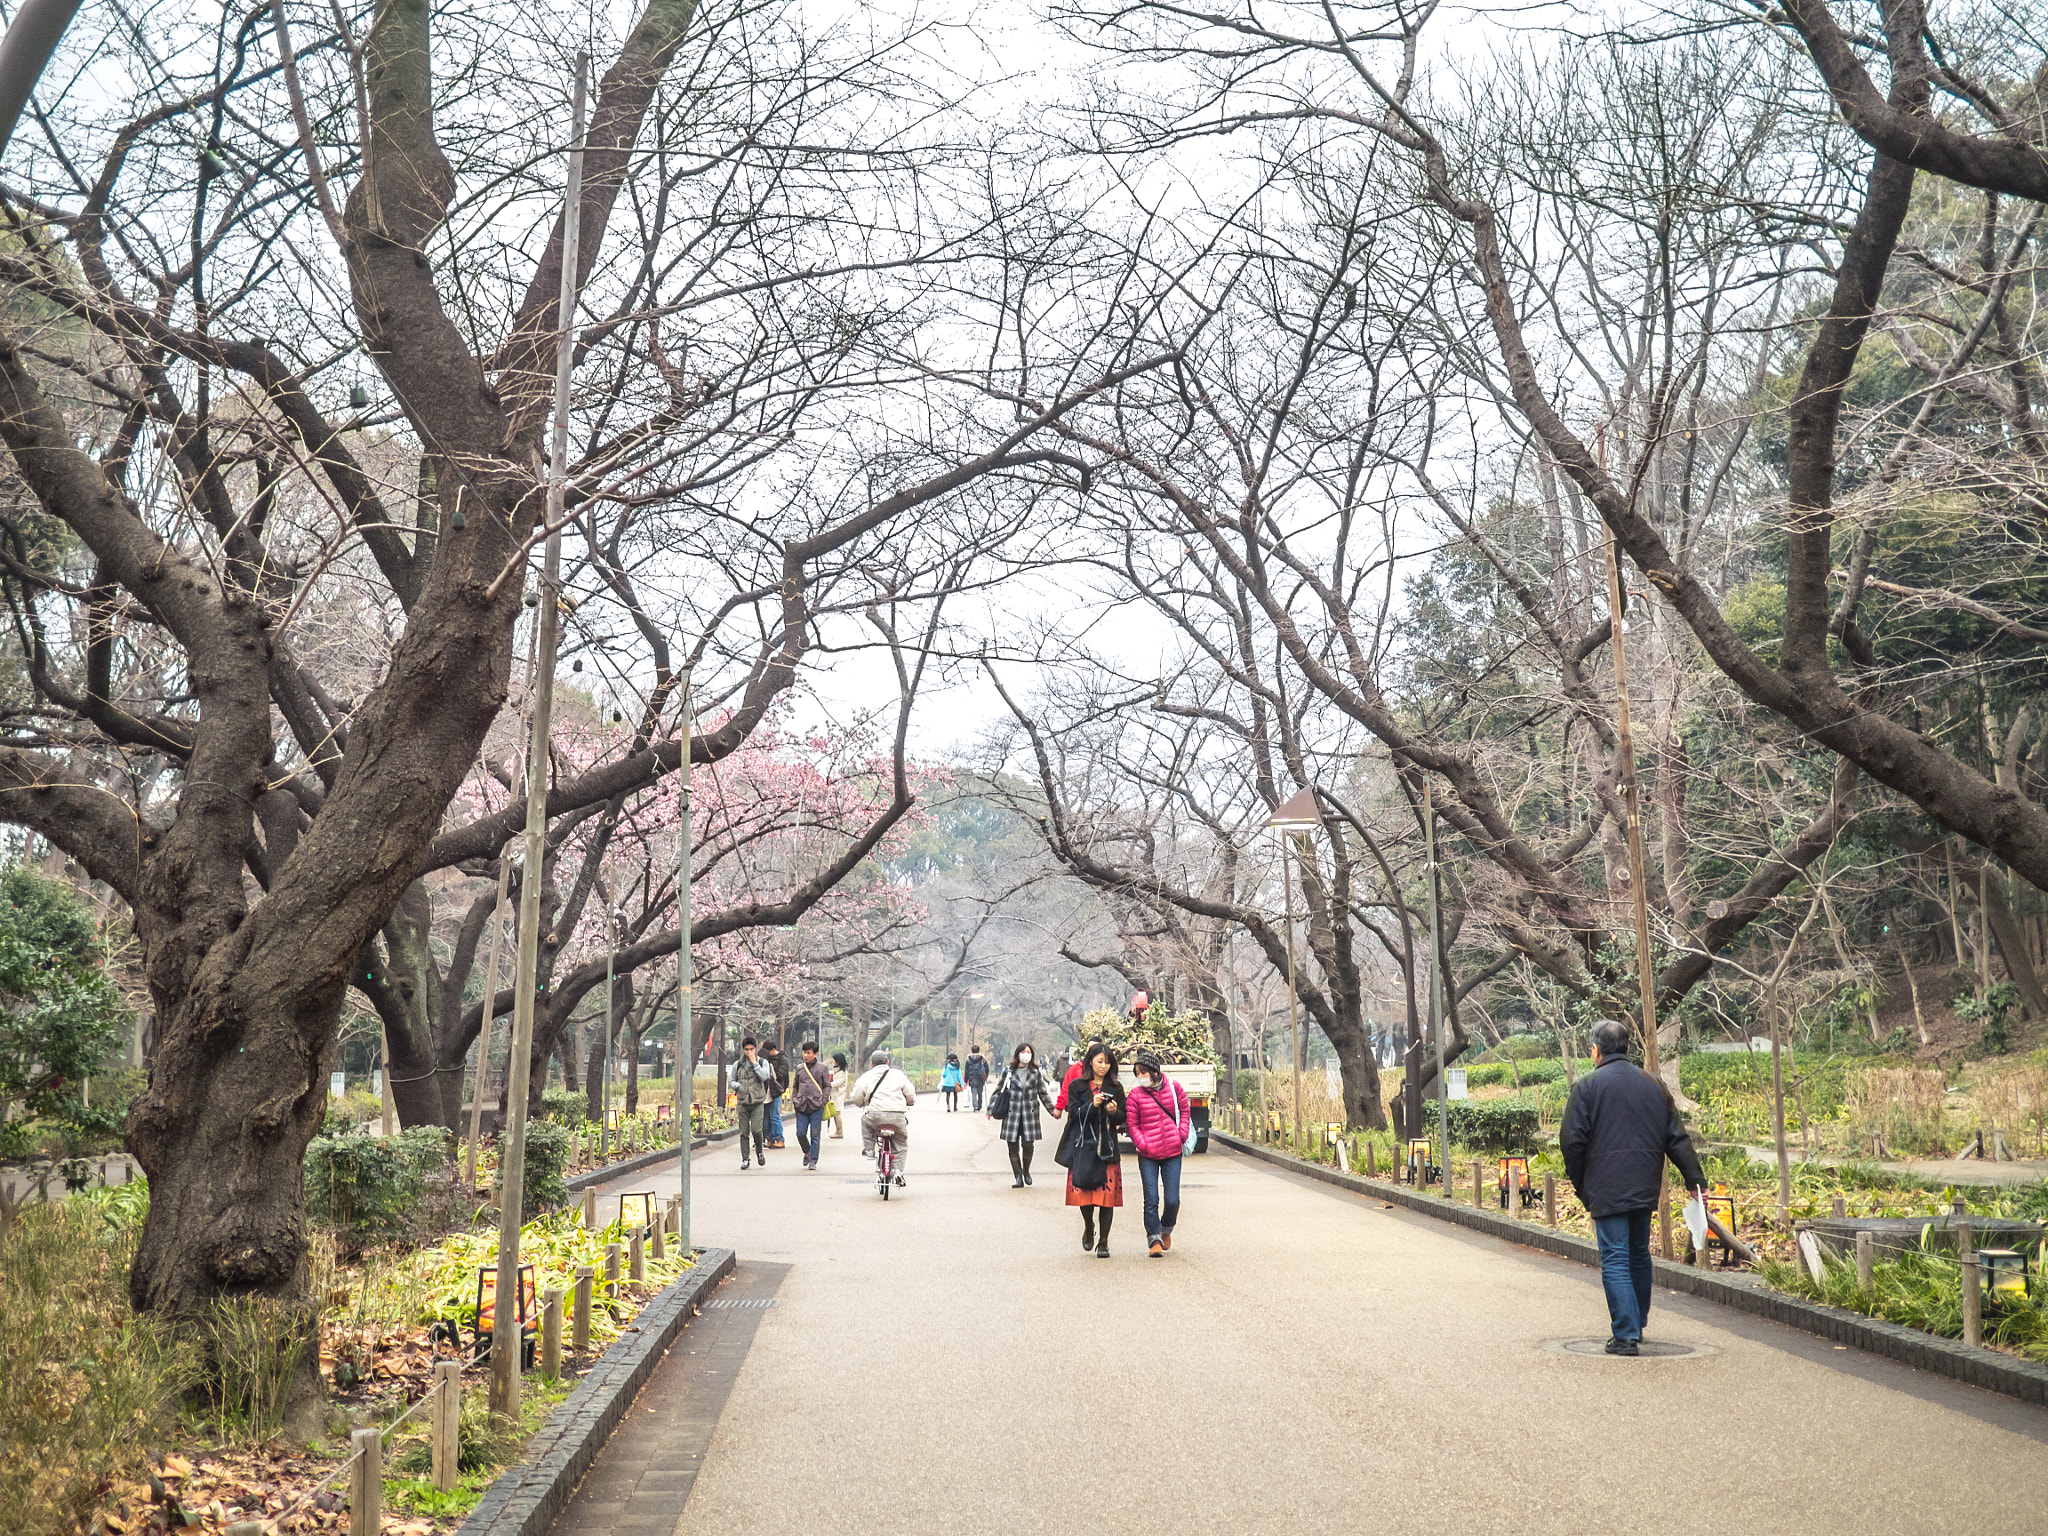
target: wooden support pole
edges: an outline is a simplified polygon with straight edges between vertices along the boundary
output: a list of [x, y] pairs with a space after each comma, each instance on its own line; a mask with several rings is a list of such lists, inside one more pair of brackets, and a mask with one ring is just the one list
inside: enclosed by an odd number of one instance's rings
[[455, 1488], [458, 1474], [459, 1444], [458, 1430], [461, 1401], [461, 1368], [458, 1361], [442, 1360], [435, 1363], [433, 1370], [433, 1399], [430, 1409], [430, 1429], [432, 1480], [437, 1491], [450, 1492]]
[[543, 1303], [541, 1368], [543, 1376], [550, 1381], [558, 1380], [561, 1374], [562, 1341], [561, 1337], [564, 1306], [564, 1290], [560, 1287], [552, 1287], [545, 1294]]
[[1962, 1280], [1962, 1317], [1963, 1343], [1972, 1346], [1981, 1345], [1982, 1321], [1982, 1304], [1980, 1263], [1973, 1252], [1961, 1260]]
[[1872, 1232], [1861, 1231], [1856, 1234], [1855, 1257], [1859, 1288], [1866, 1296], [1874, 1290], [1874, 1245]]
[[589, 1230], [596, 1230], [598, 1226], [597, 1209], [597, 1194], [594, 1187], [585, 1190], [584, 1209], [584, 1226]]
[[1956, 1250], [1959, 1259], [1975, 1255], [1972, 1225], [1968, 1219], [1956, 1219], [1954, 1223]]
[[622, 1245], [615, 1241], [607, 1244], [604, 1277], [605, 1299], [609, 1304], [618, 1298], [621, 1272]]
[[651, 1234], [652, 1256], [655, 1261], [660, 1262], [665, 1260], [665, 1238], [669, 1220], [670, 1212], [664, 1209], [651, 1224]]
[[1368, 1141], [1366, 1145], [1366, 1177], [1376, 1177], [1375, 1154], [1375, 1148], [1373, 1143]]
[[628, 1274], [631, 1281], [635, 1283], [643, 1283], [645, 1279], [644, 1245], [642, 1230], [637, 1227], [632, 1232], [629, 1245], [629, 1257]]
[[1475, 1208], [1483, 1208], [1483, 1163], [1475, 1158], [1473, 1165], [1473, 1201]]
[[590, 1340], [590, 1317], [593, 1281], [593, 1268], [587, 1264], [576, 1268], [572, 1317], [572, 1348], [579, 1354], [587, 1352]]
[[351, 1432], [351, 1445], [356, 1458], [350, 1469], [348, 1482], [351, 1536], [382, 1536], [382, 1432], [375, 1428], [361, 1428]]
[[1835, 1196], [1832, 1201], [1832, 1215], [1838, 1219], [1844, 1218], [1846, 1214], [1845, 1199], [1841, 1196]]
[[1671, 1261], [1674, 1257], [1670, 1194], [1669, 1166], [1667, 1162], [1660, 1170], [1660, 1186], [1658, 1207], [1661, 1256], [1667, 1261]]
[[1558, 1227], [1555, 1175], [1551, 1173], [1544, 1173], [1544, 1201], [1547, 1222], [1550, 1227], [1554, 1228]]

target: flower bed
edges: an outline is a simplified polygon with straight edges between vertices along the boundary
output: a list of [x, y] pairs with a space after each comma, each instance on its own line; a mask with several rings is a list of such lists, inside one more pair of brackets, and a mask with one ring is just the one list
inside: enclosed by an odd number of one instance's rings
[[[0, 1530], [29, 1536], [101, 1530], [119, 1536], [195, 1531], [219, 1533], [246, 1521], [266, 1535], [347, 1529], [349, 1514], [336, 1474], [345, 1462], [348, 1427], [386, 1427], [385, 1533], [415, 1536], [452, 1529], [589, 1366], [628, 1329], [646, 1300], [692, 1266], [673, 1249], [659, 1262], [646, 1250], [644, 1282], [625, 1280], [608, 1296], [602, 1279], [608, 1241], [624, 1241], [619, 1223], [586, 1231], [566, 1211], [542, 1215], [522, 1231], [522, 1261], [535, 1264], [537, 1292], [572, 1286], [577, 1265], [596, 1271], [588, 1352], [574, 1353], [565, 1327], [562, 1379], [524, 1378], [520, 1425], [499, 1425], [484, 1411], [488, 1362], [472, 1361], [478, 1268], [496, 1265], [496, 1229], [455, 1232], [425, 1246], [354, 1251], [323, 1235], [313, 1244], [312, 1292], [320, 1304], [320, 1366], [334, 1409], [325, 1445], [287, 1446], [280, 1439], [285, 1387], [297, 1365], [278, 1303], [223, 1305], [202, 1345], [128, 1309], [125, 1280], [148, 1194], [140, 1182], [34, 1209], [0, 1235], [0, 1430], [10, 1454], [0, 1464]], [[431, 1485], [424, 1398], [437, 1360], [463, 1361], [457, 1487], [445, 1493]], [[202, 1375], [201, 1353], [214, 1356], [214, 1369]]]

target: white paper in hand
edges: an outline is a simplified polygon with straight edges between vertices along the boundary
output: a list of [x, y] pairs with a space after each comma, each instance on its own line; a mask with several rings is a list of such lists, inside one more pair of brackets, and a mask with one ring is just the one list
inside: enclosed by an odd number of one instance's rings
[[1700, 1195], [1695, 1191], [1683, 1209], [1685, 1223], [1691, 1235], [1695, 1252], [1705, 1254], [1708, 1231], [1707, 1218]]

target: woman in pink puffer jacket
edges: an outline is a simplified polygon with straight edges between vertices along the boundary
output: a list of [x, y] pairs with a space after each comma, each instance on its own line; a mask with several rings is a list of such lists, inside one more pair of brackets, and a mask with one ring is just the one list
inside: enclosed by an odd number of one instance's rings
[[1184, 1088], [1165, 1077], [1158, 1055], [1142, 1049], [1134, 1060], [1138, 1080], [1126, 1101], [1126, 1126], [1138, 1155], [1143, 1191], [1143, 1210], [1150, 1256], [1157, 1258], [1170, 1248], [1180, 1206], [1182, 1151], [1191, 1123], [1191, 1106]]

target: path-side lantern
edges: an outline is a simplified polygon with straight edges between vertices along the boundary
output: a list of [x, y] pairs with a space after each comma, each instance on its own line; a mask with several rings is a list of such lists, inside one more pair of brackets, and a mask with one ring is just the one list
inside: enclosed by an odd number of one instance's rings
[[666, 1102], [657, 1103], [655, 1110], [655, 1119], [658, 1124], [672, 1120], [672, 1105]]
[[[1736, 1231], [1736, 1203], [1726, 1184], [1717, 1182], [1710, 1186], [1704, 1203], [1707, 1215], [1719, 1221], [1730, 1234]], [[1732, 1262], [1732, 1255], [1720, 1236], [1712, 1234], [1711, 1229], [1706, 1248], [1710, 1256], [1719, 1251], [1723, 1265]]]
[[1511, 1188], [1519, 1189], [1520, 1204], [1525, 1206], [1530, 1203], [1531, 1195], [1528, 1164], [1528, 1159], [1523, 1156], [1504, 1156], [1498, 1159], [1498, 1193], [1500, 1208], [1504, 1210], [1509, 1208]]
[[1434, 1170], [1430, 1162], [1433, 1143], [1429, 1138], [1413, 1138], [1407, 1142], [1406, 1168], [1407, 1182], [1413, 1185], [1425, 1185], [1434, 1181]]
[[[523, 1369], [531, 1369], [534, 1363], [535, 1335], [538, 1319], [534, 1265], [522, 1264], [519, 1268], [516, 1292], [521, 1365]], [[495, 1264], [479, 1268], [474, 1359], [481, 1360], [488, 1357], [495, 1329], [497, 1268]]]
[[1986, 1294], [1994, 1306], [2023, 1306], [2027, 1304], [2029, 1291], [2025, 1254], [2017, 1250], [1993, 1248], [1977, 1250]]
[[622, 1233], [630, 1231], [626, 1220], [628, 1201], [640, 1201], [642, 1208], [640, 1227], [651, 1228], [654, 1196], [652, 1192], [637, 1192], [635, 1193], [622, 1193], [619, 1197], [619, 1208], [618, 1225]]

